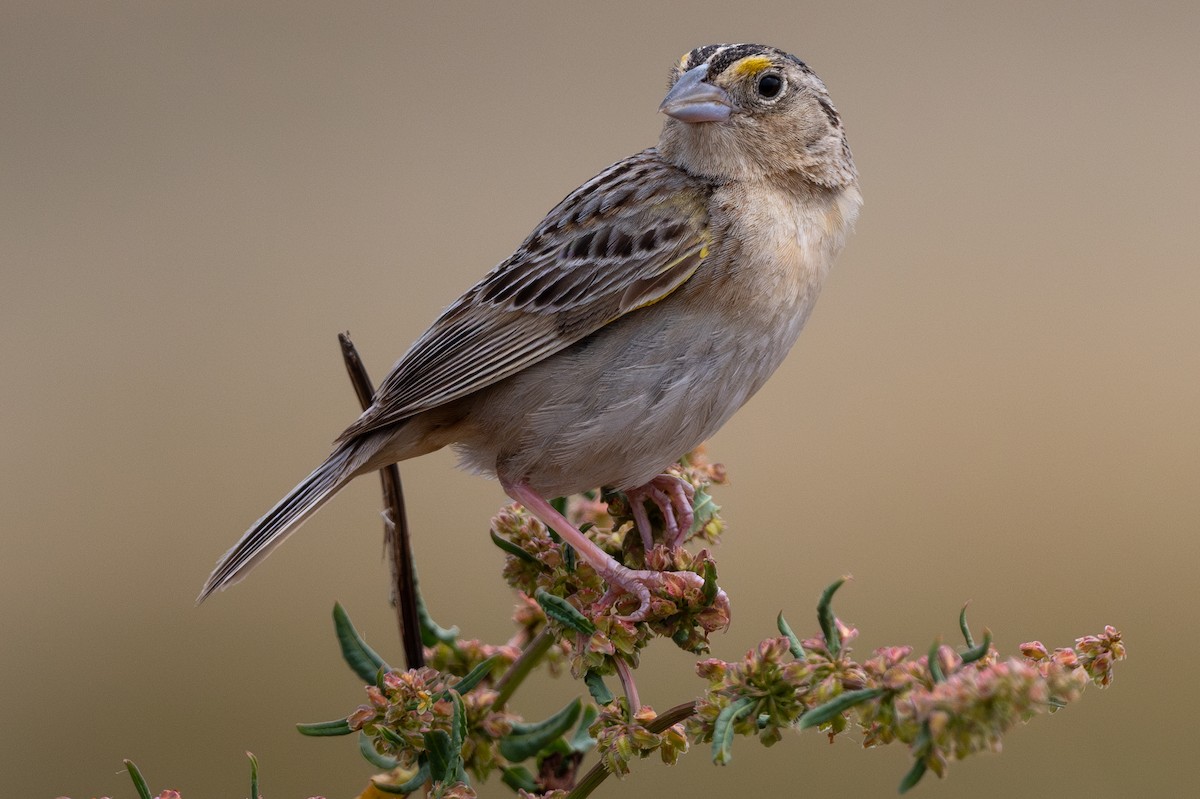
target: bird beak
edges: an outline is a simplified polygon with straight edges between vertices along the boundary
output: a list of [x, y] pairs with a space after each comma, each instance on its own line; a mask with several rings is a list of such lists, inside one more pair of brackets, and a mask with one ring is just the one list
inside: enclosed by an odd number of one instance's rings
[[725, 121], [733, 111], [733, 105], [727, 93], [721, 88], [709, 83], [704, 82], [708, 68], [705, 63], [684, 73], [670, 90], [660, 105], [659, 111], [681, 121], [691, 123]]

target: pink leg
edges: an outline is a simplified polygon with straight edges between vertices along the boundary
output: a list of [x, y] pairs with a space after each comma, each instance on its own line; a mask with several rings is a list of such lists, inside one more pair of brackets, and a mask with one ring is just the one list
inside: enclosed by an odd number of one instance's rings
[[[662, 573], [648, 570], [633, 570], [618, 563], [533, 490], [528, 484], [523, 482], [511, 483], [502, 479], [501, 483], [507, 494], [522, 505], [575, 549], [578, 555], [595, 569], [601, 578], [610, 586], [609, 593], [624, 592], [635, 594], [639, 601], [639, 608], [625, 619], [631, 621], [639, 621], [645, 618], [649, 610], [652, 589], [662, 588], [664, 581]], [[674, 573], [681, 579], [703, 582], [703, 578], [691, 572]]]
[[643, 504], [647, 499], [655, 504], [663, 517], [668, 547], [672, 549], [679, 547], [690, 531], [694, 520], [692, 504], [695, 489], [688, 483], [671, 475], [661, 474], [645, 485], [625, 491], [630, 502], [633, 515], [647, 553], [653, 547], [652, 530]]
[[636, 488], [625, 492], [630, 505], [630, 509], [642, 541], [645, 553], [649, 553], [653, 546], [653, 530], [644, 506], [644, 500], [649, 492], [639, 492]]

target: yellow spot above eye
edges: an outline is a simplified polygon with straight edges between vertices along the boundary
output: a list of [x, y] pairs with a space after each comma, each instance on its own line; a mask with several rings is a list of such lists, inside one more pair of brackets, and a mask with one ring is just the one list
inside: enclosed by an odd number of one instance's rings
[[764, 70], [772, 65], [771, 59], [765, 56], [749, 56], [733, 64], [729, 69], [730, 73], [738, 77], [755, 75]]
[[682, 69], [686, 68], [687, 63], [690, 56], [690, 52], [689, 52], [682, 55], [679, 61], [679, 67]]

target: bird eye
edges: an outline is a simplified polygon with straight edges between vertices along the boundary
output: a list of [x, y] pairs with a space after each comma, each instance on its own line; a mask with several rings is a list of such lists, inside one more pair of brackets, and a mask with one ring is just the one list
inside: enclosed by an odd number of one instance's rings
[[767, 99], [772, 99], [779, 95], [784, 86], [784, 79], [780, 75], [773, 73], [769, 73], [762, 76], [758, 81], [757, 86], [757, 90], [760, 96]]

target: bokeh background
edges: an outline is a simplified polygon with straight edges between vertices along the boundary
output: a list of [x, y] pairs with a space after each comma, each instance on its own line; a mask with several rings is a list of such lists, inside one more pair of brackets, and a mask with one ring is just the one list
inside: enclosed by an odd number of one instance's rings
[[[377, 379], [446, 303], [506, 255], [557, 200], [608, 163], [655, 142], [668, 66], [685, 50], [712, 41], [764, 41], [796, 52], [824, 77], [847, 124], [868, 202], [803, 338], [776, 378], [710, 444], [734, 479], [719, 495], [731, 529], [717, 556], [736, 619], [712, 653], [731, 660], [772, 631], [778, 609], [808, 634], [819, 589], [844, 572], [856, 577], [837, 598], [840, 615], [863, 629], [858, 649], [954, 637], [961, 603], [1007, 654], [1030, 638], [1058, 647], [1114, 623], [1133, 652], [1111, 689], [1010, 733], [1003, 754], [974, 757], [918, 788], [926, 796], [1188, 796], [1197, 782], [1197, 565], [1200, 546], [1200, 273], [1196, 239], [1200, 166], [1196, 3], [903, 3], [759, 2], [538, 4], [2, 2], [0, 14], [0, 771], [8, 797], [133, 797], [121, 758], [138, 761], [155, 790], [175, 786], [189, 799], [247, 794], [246, 749], [261, 757], [267, 797], [356, 796], [370, 771], [349, 740], [305, 740], [291, 724], [342, 716], [360, 702], [360, 686], [338, 658], [328, 613], [338, 599], [384, 655], [401, 660], [385, 589], [376, 481], [354, 484], [247, 581], [196, 610], [192, 600], [218, 554], [315, 463], [357, 411], [334, 340], [348, 328]], [[456, 472], [446, 452], [404, 466], [424, 591], [437, 618], [487, 640], [507, 639], [512, 601], [485, 529], [502, 496], [498, 485]], [[769, 750], [739, 740], [732, 765], [719, 770], [698, 750], [672, 770], [649, 760], [599, 795], [893, 795], [908, 755], [803, 733]], [[645, 656], [641, 694], [660, 710], [699, 692], [690, 657], [660, 643]], [[519, 708], [536, 718], [580, 691], [564, 679], [531, 691]]]

